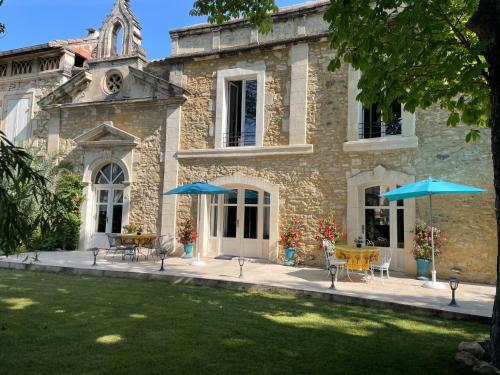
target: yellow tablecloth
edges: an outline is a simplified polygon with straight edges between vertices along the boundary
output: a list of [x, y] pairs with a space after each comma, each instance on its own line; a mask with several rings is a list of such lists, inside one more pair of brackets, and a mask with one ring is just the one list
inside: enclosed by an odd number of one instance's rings
[[336, 246], [335, 255], [336, 258], [345, 259], [347, 262], [347, 267], [349, 270], [362, 271], [369, 271], [371, 262], [376, 261], [380, 261], [380, 256], [381, 252], [379, 248], [371, 247], [363, 247], [361, 248], [345, 246]]
[[155, 234], [143, 234], [139, 235], [135, 234], [120, 234], [116, 236], [118, 245], [127, 245], [134, 244], [139, 247], [143, 247], [147, 246], [149, 247], [153, 246], [155, 241], [157, 237]]

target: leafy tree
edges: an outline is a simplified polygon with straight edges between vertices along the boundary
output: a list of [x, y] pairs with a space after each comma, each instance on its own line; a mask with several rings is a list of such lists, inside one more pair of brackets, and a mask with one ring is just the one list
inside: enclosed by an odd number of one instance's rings
[[222, 23], [237, 18], [246, 18], [253, 27], [258, 27], [261, 32], [268, 32], [272, 30], [272, 20], [268, 13], [278, 11], [278, 8], [274, 0], [233, 0], [229, 1], [215, 0], [195, 0], [193, 8], [190, 14], [194, 16], [208, 16], [208, 21], [212, 23]]
[[33, 234], [27, 244], [27, 250], [31, 250], [50, 251], [55, 249], [72, 250], [77, 249], [80, 235], [81, 219], [81, 213], [80, 206], [84, 199], [83, 188], [84, 186], [80, 175], [64, 168], [60, 168], [53, 166], [45, 169], [46, 172], [51, 171], [55, 177], [54, 190], [57, 197], [57, 201], [51, 208], [51, 215], [53, 218], [50, 225], [43, 228], [38, 228]]
[[[455, 126], [461, 123], [471, 126], [466, 142], [479, 138], [481, 128], [490, 127], [494, 170], [494, 184], [496, 196], [497, 236], [500, 240], [500, 0], [332, 0], [324, 19], [330, 24], [330, 43], [337, 53], [330, 65], [331, 70], [339, 69], [341, 62], [347, 62], [362, 72], [359, 100], [368, 105], [377, 102], [385, 117], [391, 116], [391, 105], [395, 99], [404, 104], [407, 110], [414, 111], [417, 107], [426, 108], [436, 103], [449, 112], [448, 126]], [[274, 1], [264, 1], [264, 9], [260, 8], [253, 12], [256, 1], [246, 0], [199, 0], [194, 3], [194, 15], [208, 15], [211, 22], [221, 22], [233, 17], [243, 15], [249, 17], [252, 25], [269, 25], [271, 17], [263, 15], [263, 11], [274, 10]], [[500, 256], [497, 262], [497, 286], [491, 326], [491, 355], [495, 365], [500, 366]]]
[[31, 235], [39, 228], [44, 229], [50, 225], [51, 219], [50, 207], [54, 205], [55, 197], [47, 187], [49, 181], [33, 165], [33, 158], [25, 149], [14, 146], [0, 131], [0, 251], [7, 255], [11, 254], [23, 245], [27, 244]]
[[[5, 25], [2, 23], [0, 23], [0, 34], [4, 33], [5, 31]], [[3, 4], [4, 0], [0, 0], [0, 7]]]

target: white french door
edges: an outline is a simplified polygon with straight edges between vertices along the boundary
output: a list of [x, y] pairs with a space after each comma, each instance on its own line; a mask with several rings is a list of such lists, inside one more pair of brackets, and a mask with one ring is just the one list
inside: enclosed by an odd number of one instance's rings
[[103, 188], [96, 188], [96, 225], [95, 223], [96, 233], [121, 233], [122, 229], [123, 203], [123, 189], [119, 189], [113, 188], [109, 189]]
[[238, 188], [233, 190], [233, 194], [213, 197], [210, 204], [210, 233], [212, 238], [216, 238], [220, 248], [220, 255], [241, 256], [259, 258], [263, 257], [269, 245], [270, 205], [270, 194], [261, 190], [257, 190], [248, 188]]
[[390, 202], [381, 195], [400, 186], [388, 184], [369, 187], [364, 190], [364, 205], [362, 209], [362, 226], [364, 238], [366, 244], [378, 247], [384, 252], [392, 252], [391, 269], [397, 271], [404, 271], [405, 259], [405, 211], [404, 201]]

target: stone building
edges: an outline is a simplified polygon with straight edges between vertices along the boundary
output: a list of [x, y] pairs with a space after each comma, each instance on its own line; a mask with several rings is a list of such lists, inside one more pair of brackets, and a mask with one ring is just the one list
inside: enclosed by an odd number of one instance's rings
[[43, 122], [43, 115], [38, 106], [38, 101], [50, 92], [71, 78], [75, 72], [82, 68], [85, 61], [91, 57], [91, 52], [96, 47], [95, 31], [89, 29], [89, 35], [85, 38], [68, 40], [58, 40], [40, 45], [0, 52], [0, 100], [3, 110], [1, 118], [0, 128], [10, 140], [16, 143], [22, 143], [34, 140], [39, 147], [45, 147], [47, 139], [42, 136], [38, 136]]
[[320, 219], [333, 209], [350, 245], [359, 236], [393, 253], [392, 269], [410, 274], [416, 273], [411, 252], [415, 220], [428, 218], [427, 200], [387, 203], [379, 194], [396, 187], [431, 176], [482, 187], [489, 191], [479, 196], [437, 197], [435, 201], [435, 220], [449, 239], [438, 262], [439, 275], [446, 277], [454, 267], [462, 268], [463, 279], [494, 283], [496, 256], [494, 200], [488, 130], [479, 142], [466, 144], [464, 140], [467, 128], [446, 128], [447, 113], [436, 107], [411, 114], [395, 102], [393, 119], [386, 123], [381, 121], [376, 105], [366, 109], [356, 99], [359, 73], [345, 65], [333, 74], [326, 68], [334, 53], [327, 44], [328, 26], [322, 19], [329, 1], [316, 1], [282, 9], [274, 16], [274, 32], [264, 35], [250, 28], [245, 20], [236, 20], [220, 25], [197, 25], [171, 31], [172, 50], [169, 58], [148, 62], [141, 44], [141, 29], [126, 0], [117, 0], [111, 13], [102, 25], [93, 58], [82, 69], [40, 101], [47, 118], [36, 134], [40, 142], [46, 142], [49, 152], [61, 151], [64, 159], [82, 173], [87, 198], [82, 208], [81, 250], [101, 244], [107, 232], [119, 232], [128, 223], [140, 224], [145, 231], [173, 235], [179, 222], [196, 215], [196, 202], [188, 197], [164, 197], [162, 193], [176, 186], [195, 181], [204, 181], [234, 189], [237, 195], [202, 199], [198, 242], [203, 256], [240, 255], [280, 262], [282, 254], [279, 244], [280, 227], [297, 214], [304, 224], [306, 238], [300, 254], [301, 263], [312, 265], [324, 265], [324, 256], [313, 238]]

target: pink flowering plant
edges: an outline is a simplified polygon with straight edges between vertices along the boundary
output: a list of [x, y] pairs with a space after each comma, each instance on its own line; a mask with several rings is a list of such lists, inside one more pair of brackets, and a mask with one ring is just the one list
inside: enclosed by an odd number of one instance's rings
[[[415, 259], [432, 260], [432, 226], [422, 221], [418, 221], [415, 227], [415, 231], [413, 253]], [[441, 255], [441, 248], [446, 240], [441, 231], [441, 230], [434, 226], [434, 234], [435, 256]]]
[[302, 224], [296, 215], [290, 222], [289, 224], [282, 229], [282, 233], [280, 243], [284, 248], [295, 248], [299, 247], [303, 240], [303, 231]]
[[194, 228], [193, 221], [189, 220], [180, 225], [180, 228], [178, 232], [178, 239], [179, 243], [184, 244], [188, 244], [196, 242], [197, 234]]
[[335, 245], [338, 240], [345, 237], [346, 234], [340, 230], [338, 225], [336, 221], [334, 212], [330, 212], [327, 217], [321, 220], [315, 238], [319, 243], [320, 250], [324, 248], [325, 241], [327, 241], [334, 245]]

